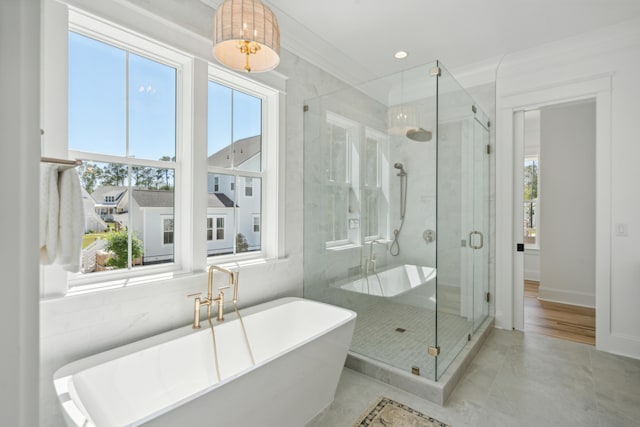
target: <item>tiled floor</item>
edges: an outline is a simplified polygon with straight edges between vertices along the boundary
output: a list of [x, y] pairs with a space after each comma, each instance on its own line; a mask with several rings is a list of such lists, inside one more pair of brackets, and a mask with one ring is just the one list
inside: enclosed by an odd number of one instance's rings
[[[433, 380], [435, 366], [433, 357], [427, 355], [426, 346], [435, 344], [435, 312], [428, 309], [384, 300], [363, 310], [359, 310], [351, 350], [409, 372], [414, 366], [420, 368], [421, 376]], [[467, 342], [467, 335], [472, 331], [472, 323], [461, 317], [446, 313], [438, 313], [438, 344], [442, 350], [438, 363], [439, 377]], [[396, 328], [402, 328], [405, 332], [398, 332]]]
[[470, 366], [444, 407], [438, 405], [345, 368], [333, 404], [310, 422], [307, 427], [349, 427], [381, 394], [456, 427], [471, 426], [640, 426], [640, 361], [600, 352], [591, 346], [534, 334], [494, 330]]

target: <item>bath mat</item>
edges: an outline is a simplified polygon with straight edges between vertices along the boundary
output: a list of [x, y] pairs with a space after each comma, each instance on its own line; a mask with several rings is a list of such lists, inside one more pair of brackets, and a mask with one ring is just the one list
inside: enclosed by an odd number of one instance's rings
[[366, 426], [375, 427], [452, 427], [447, 424], [440, 421], [393, 400], [385, 397], [382, 397], [364, 413], [354, 425], [354, 427], [362, 427]]

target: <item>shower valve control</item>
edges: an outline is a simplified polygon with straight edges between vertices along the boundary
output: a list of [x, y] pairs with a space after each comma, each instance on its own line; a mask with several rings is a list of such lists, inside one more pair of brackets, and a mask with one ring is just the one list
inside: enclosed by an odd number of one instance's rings
[[435, 242], [436, 235], [435, 231], [430, 229], [428, 229], [424, 231], [422, 236], [426, 243], [432, 243], [434, 240]]

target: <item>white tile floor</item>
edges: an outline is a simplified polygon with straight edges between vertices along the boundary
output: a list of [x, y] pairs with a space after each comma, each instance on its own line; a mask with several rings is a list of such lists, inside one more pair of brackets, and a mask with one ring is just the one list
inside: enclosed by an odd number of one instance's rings
[[[435, 312], [429, 309], [387, 301], [383, 301], [359, 311], [352, 343], [351, 350], [408, 372], [415, 366], [420, 368], [421, 376], [434, 380], [435, 359], [426, 353], [426, 346], [435, 344]], [[438, 361], [439, 378], [467, 342], [467, 335], [472, 329], [472, 323], [459, 316], [446, 313], [438, 313], [438, 344], [442, 351]], [[405, 332], [397, 332], [396, 328], [404, 328]]]
[[333, 404], [310, 422], [307, 427], [350, 427], [379, 396], [383, 395], [410, 406], [415, 409], [456, 427], [471, 426], [596, 426], [606, 427], [640, 426], [640, 361], [597, 351], [594, 347], [534, 334], [494, 330], [470, 366], [444, 407], [345, 368]]

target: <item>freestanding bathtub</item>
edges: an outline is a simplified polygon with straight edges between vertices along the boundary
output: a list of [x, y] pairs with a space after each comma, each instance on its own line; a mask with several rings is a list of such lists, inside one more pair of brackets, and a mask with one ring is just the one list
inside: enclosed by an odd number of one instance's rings
[[214, 326], [217, 352], [221, 379], [217, 378], [213, 353], [212, 332], [205, 320], [202, 324], [202, 329], [195, 331], [189, 326], [73, 362], [59, 369], [54, 375], [54, 383], [68, 426], [134, 426], [143, 424], [153, 426], [203, 425], [226, 426], [273, 425], [299, 427], [305, 424], [332, 402], [353, 334], [356, 314], [346, 309], [299, 298], [285, 298], [242, 310], [248, 341], [255, 359], [255, 366], [251, 361], [239, 320], [232, 314], [225, 315], [225, 321]]

